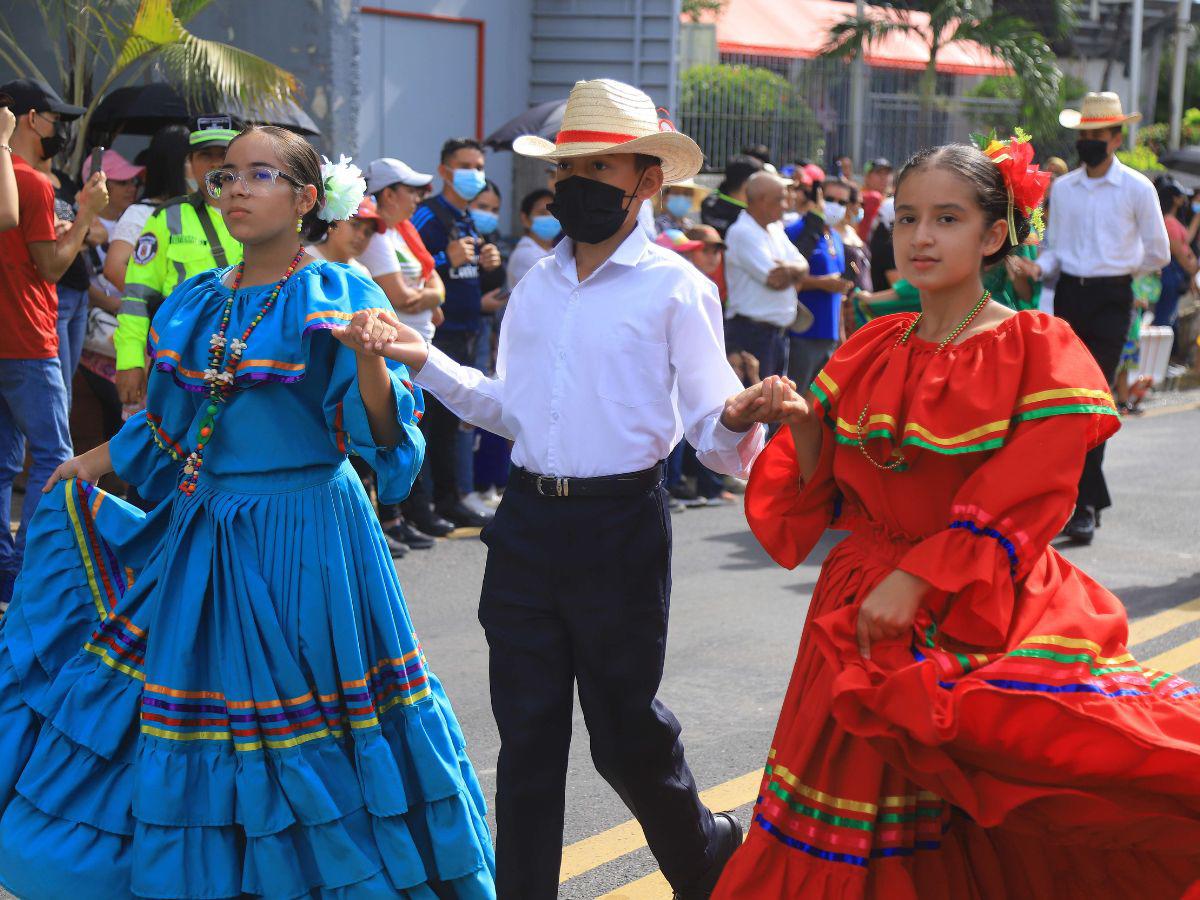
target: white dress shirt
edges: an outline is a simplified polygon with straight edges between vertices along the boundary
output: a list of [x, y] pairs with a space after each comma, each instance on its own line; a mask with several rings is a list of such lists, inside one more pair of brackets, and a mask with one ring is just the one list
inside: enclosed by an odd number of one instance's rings
[[511, 291], [537, 261], [551, 254], [554, 248], [545, 249], [529, 235], [524, 235], [518, 242], [510, 255], [506, 265], [507, 286]]
[[797, 315], [797, 293], [794, 287], [775, 289], [766, 286], [767, 274], [782, 263], [806, 263], [804, 257], [786, 235], [781, 222], [774, 222], [764, 228], [744, 209], [727, 231], [725, 261], [728, 292], [726, 316], [739, 315], [783, 328], [791, 325]]
[[1057, 179], [1052, 187], [1047, 234], [1037, 260], [1045, 278], [1058, 272], [1084, 278], [1121, 276], [1160, 270], [1170, 262], [1170, 249], [1163, 216], [1155, 188], [1147, 178], [1114, 158], [1108, 171], [1101, 178], [1091, 178], [1082, 166]]
[[607, 476], [644, 470], [666, 458], [685, 432], [703, 464], [719, 472], [744, 477], [765, 441], [765, 426], [755, 425], [745, 433], [733, 433], [719, 422], [725, 400], [742, 389], [726, 358], [718, 295], [712, 282], [675, 252], [652, 243], [636, 227], [611, 257], [582, 282], [578, 280], [572, 239], [561, 240], [552, 255], [537, 262], [514, 289], [501, 328], [495, 378], [458, 364], [431, 345], [428, 360], [415, 378], [460, 418], [514, 441], [513, 462], [536, 474], [565, 477]]

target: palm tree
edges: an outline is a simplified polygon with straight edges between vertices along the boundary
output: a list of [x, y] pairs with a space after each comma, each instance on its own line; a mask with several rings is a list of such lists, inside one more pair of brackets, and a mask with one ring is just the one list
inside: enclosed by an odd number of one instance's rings
[[88, 125], [101, 99], [119, 79], [136, 84], [153, 66], [197, 108], [229, 97], [251, 112], [296, 99], [298, 84], [293, 74], [255, 55], [224, 43], [198, 38], [184, 27], [212, 0], [28, 0], [38, 9], [53, 51], [57, 78], [47, 77], [20, 45], [0, 15], [0, 58], [21, 76], [39, 78], [52, 85], [57, 81], [65, 100], [84, 109], [68, 164], [72, 173], [80, 170]]
[[[861, 16], [849, 16], [831, 28], [826, 55], [853, 58], [889, 35], [898, 33], [918, 37], [929, 49], [929, 58], [920, 80], [920, 119], [930, 129], [936, 98], [937, 61], [940, 50], [955, 43], [970, 42], [981, 46], [1009, 65], [1023, 87], [1025, 102], [1041, 107], [1050, 106], [1057, 100], [1061, 73], [1045, 36], [1026, 20], [1018, 16], [993, 12], [991, 0], [929, 0], [919, 5], [928, 15], [928, 22], [918, 21], [908, 3], [896, 4], [881, 14], [876, 10]], [[1046, 11], [1065, 33], [1073, 21], [1075, 13], [1073, 0], [1044, 0]]]

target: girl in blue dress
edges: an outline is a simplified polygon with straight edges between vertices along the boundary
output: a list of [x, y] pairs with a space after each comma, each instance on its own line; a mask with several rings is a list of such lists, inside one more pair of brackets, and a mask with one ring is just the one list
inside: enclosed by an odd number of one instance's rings
[[[226, 165], [206, 182], [246, 255], [242, 267], [205, 273], [182, 283], [155, 314], [150, 342], [154, 365], [145, 411], [131, 418], [110, 442], [64, 464], [51, 479], [31, 530], [24, 568], [0, 631], [0, 883], [24, 900], [160, 898], [492, 898], [494, 864], [483, 799], [447, 698], [422, 654], [382, 532], [346, 454], [356, 452], [376, 470], [382, 501], [405, 497], [422, 462], [421, 399], [401, 367], [368, 352], [370, 335], [346, 327], [355, 313], [388, 306], [376, 285], [344, 266], [312, 260], [301, 250], [301, 238], [354, 211], [362, 190], [357, 170], [344, 164], [323, 170], [312, 147], [284, 130], [251, 127], [230, 144]], [[146, 515], [92, 485], [113, 470], [157, 505]]]

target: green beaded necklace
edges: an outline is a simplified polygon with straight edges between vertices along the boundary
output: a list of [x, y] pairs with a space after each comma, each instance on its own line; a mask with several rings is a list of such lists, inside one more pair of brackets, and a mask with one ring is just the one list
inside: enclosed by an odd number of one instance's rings
[[[889, 472], [899, 468], [906, 463], [901, 446], [894, 447], [892, 458], [887, 463], [880, 463], [872, 457], [866, 446], [866, 433], [864, 427], [868, 416], [869, 402], [863, 408], [856, 425], [857, 445], [863, 455], [871, 465], [882, 471]], [[935, 354], [942, 352], [960, 334], [971, 324], [991, 299], [991, 292], [985, 290], [984, 294], [964, 319], [936, 346]], [[888, 352], [907, 342], [917, 328], [923, 316], [923, 312], [918, 314], [908, 328], [903, 331]]]
[[204, 447], [211, 439], [220, 410], [235, 391], [236, 372], [250, 336], [274, 304], [285, 284], [298, 267], [305, 251], [301, 246], [284, 274], [274, 287], [266, 300], [239, 338], [228, 339], [227, 334], [233, 306], [243, 277], [245, 265], [244, 260], [238, 264], [233, 281], [230, 295], [224, 306], [218, 331], [211, 336], [208, 366], [204, 372], [204, 378], [209, 387], [208, 399], [200, 425], [195, 448], [185, 460], [179, 490], [189, 496], [194, 493], [203, 461]]

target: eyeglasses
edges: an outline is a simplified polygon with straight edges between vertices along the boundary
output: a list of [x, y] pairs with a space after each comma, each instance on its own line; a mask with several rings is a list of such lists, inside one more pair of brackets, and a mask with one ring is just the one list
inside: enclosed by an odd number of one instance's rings
[[262, 196], [268, 193], [280, 178], [298, 188], [304, 188], [303, 184], [295, 178], [276, 168], [268, 166], [253, 166], [243, 171], [237, 171], [225, 169], [214, 170], [206, 174], [204, 180], [207, 191], [213, 199], [220, 199], [224, 191], [231, 189], [236, 182], [240, 181], [247, 194], [251, 196]]

